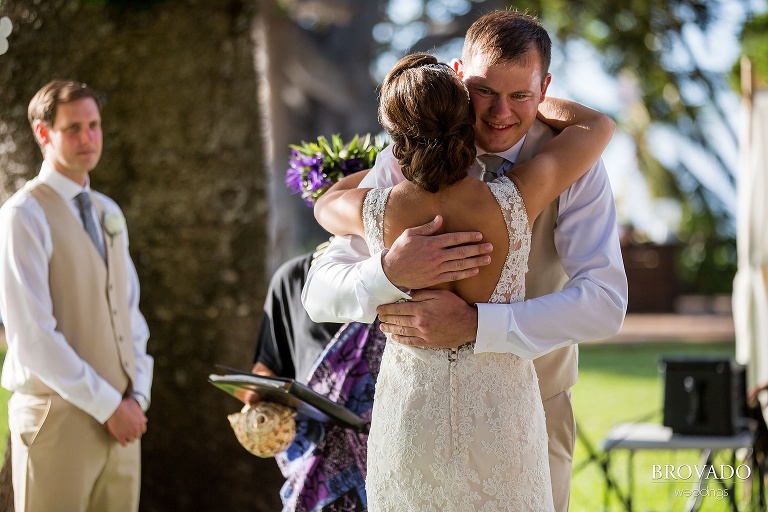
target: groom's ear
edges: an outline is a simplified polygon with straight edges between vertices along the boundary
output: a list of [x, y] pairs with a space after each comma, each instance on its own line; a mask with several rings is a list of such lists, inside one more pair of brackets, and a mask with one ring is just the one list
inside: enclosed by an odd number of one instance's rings
[[463, 62], [459, 59], [453, 59], [450, 63], [451, 66], [457, 74], [461, 79], [464, 79]]
[[547, 90], [549, 85], [551, 81], [551, 74], [547, 73], [547, 74], [542, 82], [540, 101], [544, 101], [546, 97]]

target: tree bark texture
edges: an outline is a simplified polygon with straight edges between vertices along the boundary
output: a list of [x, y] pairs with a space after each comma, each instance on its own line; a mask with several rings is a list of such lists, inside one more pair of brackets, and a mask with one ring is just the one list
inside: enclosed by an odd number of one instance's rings
[[255, 63], [255, 31], [260, 2], [233, 0], [196, 0], [152, 1], [4, 0], [0, 12], [14, 22], [8, 53], [0, 57], [0, 188], [4, 200], [37, 172], [42, 160], [26, 120], [26, 105], [37, 90], [54, 77], [81, 80], [104, 92], [108, 101], [102, 112], [105, 145], [102, 160], [92, 174], [92, 187], [113, 197], [125, 211], [131, 239], [130, 248], [142, 285], [141, 308], [150, 326], [149, 352], [155, 359], [154, 381], [148, 431], [143, 440], [142, 511], [279, 511], [278, 489], [283, 481], [273, 460], [258, 459], [245, 451], [236, 440], [225, 415], [239, 409], [241, 404], [206, 382], [216, 363], [249, 368], [267, 281], [266, 276], [268, 200]]

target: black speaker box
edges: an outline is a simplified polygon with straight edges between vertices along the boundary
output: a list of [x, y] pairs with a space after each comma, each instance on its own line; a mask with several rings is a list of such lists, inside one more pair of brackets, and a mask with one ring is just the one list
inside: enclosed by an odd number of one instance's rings
[[734, 435], [744, 428], [746, 413], [746, 380], [745, 367], [729, 358], [694, 359], [690, 358], [663, 358], [660, 364], [660, 370], [664, 379], [664, 397], [663, 424], [679, 434], [709, 436], [723, 436]]

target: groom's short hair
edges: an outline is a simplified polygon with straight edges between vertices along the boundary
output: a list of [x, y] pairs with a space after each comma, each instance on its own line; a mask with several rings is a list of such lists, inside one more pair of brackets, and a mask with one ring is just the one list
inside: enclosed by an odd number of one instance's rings
[[472, 24], [466, 35], [463, 49], [462, 58], [465, 63], [482, 54], [483, 58], [489, 59], [489, 64], [496, 64], [502, 62], [519, 62], [527, 58], [528, 52], [532, 50], [536, 51], [540, 56], [542, 68], [542, 80], [547, 76], [551, 60], [551, 40], [545, 28], [535, 16], [511, 10], [495, 10], [482, 16]]

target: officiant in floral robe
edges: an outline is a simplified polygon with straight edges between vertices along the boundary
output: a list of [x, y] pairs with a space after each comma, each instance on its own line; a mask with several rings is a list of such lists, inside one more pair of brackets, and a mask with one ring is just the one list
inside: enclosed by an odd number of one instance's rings
[[[345, 324], [315, 323], [310, 320], [301, 303], [301, 291], [314, 254], [310, 253], [288, 261], [277, 270], [271, 281], [254, 358], [253, 373], [294, 378], [349, 409], [370, 423], [375, 381], [385, 338], [376, 323], [370, 325], [358, 323]], [[307, 512], [316, 511], [355, 512], [367, 510], [365, 479], [367, 433], [360, 433], [348, 428], [298, 418], [296, 438], [290, 448], [274, 457], [287, 481], [280, 491], [284, 512]]]

